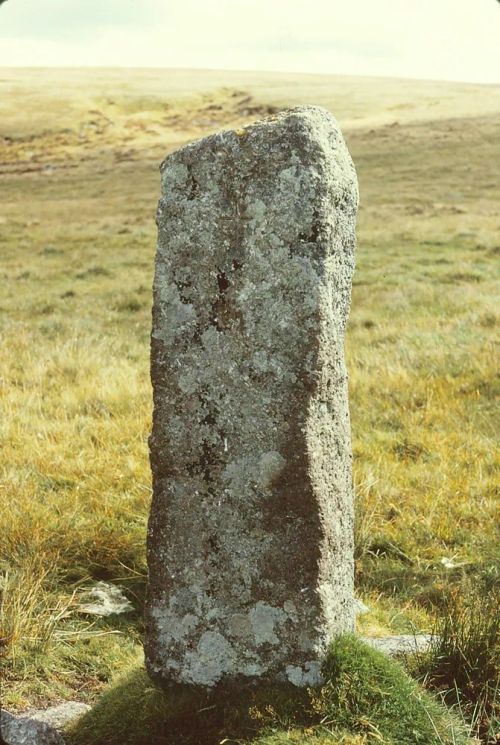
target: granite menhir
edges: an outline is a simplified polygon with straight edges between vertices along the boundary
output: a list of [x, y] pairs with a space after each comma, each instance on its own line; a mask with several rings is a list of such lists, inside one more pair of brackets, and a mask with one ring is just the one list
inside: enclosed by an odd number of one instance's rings
[[157, 218], [159, 234], [155, 268], [151, 367], [154, 401], [150, 454], [153, 477], [153, 496], [148, 533], [149, 582], [146, 615], [146, 663], [151, 675], [166, 681], [205, 686], [244, 679], [287, 680], [299, 686], [318, 683], [324, 649], [335, 634], [353, 630], [353, 510], [349, 413], [343, 342], [350, 302], [358, 195], [355, 169], [335, 119], [322, 108], [301, 106], [239, 130], [219, 132], [168, 155], [161, 168], [162, 191]]

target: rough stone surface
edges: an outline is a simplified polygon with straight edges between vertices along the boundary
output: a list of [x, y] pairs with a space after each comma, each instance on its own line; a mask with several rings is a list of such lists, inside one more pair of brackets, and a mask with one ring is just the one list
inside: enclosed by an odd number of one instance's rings
[[90, 705], [81, 702], [73, 701], [67, 701], [60, 704], [52, 706], [46, 709], [35, 709], [27, 711], [23, 715], [35, 720], [49, 724], [57, 729], [62, 729], [71, 722], [74, 721], [91, 709]]
[[152, 676], [206, 687], [235, 678], [287, 679], [297, 685], [313, 684], [319, 680], [319, 661], [331, 637], [354, 628], [351, 451], [343, 336], [349, 308], [354, 256], [357, 183], [354, 167], [335, 119], [323, 109], [304, 106], [237, 131], [223, 132], [191, 144], [170, 155], [162, 165], [162, 192], [157, 215], [159, 237], [155, 271], [152, 346], [154, 413], [150, 447], [154, 493], [148, 532], [149, 588], [146, 615], [146, 663]]
[[0, 732], [2, 737], [2, 741], [9, 745], [64, 745], [64, 740], [58, 731], [49, 724], [25, 717], [16, 717], [2, 710], [0, 714]]
[[0, 728], [1, 740], [8, 745], [64, 745], [64, 739], [58, 730], [63, 729], [66, 725], [75, 720], [91, 709], [89, 705], [79, 702], [68, 701], [61, 704], [44, 709], [29, 710], [20, 714], [13, 714], [0, 709]]

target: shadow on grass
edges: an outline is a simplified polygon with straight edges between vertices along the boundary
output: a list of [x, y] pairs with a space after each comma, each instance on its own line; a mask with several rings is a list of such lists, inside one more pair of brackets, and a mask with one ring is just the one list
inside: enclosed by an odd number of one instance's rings
[[213, 745], [243, 743], [269, 745], [290, 742], [300, 745], [325, 743], [352, 745], [375, 742], [391, 745], [463, 745], [467, 740], [459, 725], [448, 711], [409, 677], [400, 665], [365, 645], [353, 636], [344, 636], [334, 642], [324, 663], [324, 686], [314, 690], [298, 689], [290, 685], [249, 685], [219, 686], [211, 690], [182, 687], [161, 688], [150, 680], [142, 667], [131, 670], [106, 691], [90, 713], [84, 716], [67, 734], [68, 745]]

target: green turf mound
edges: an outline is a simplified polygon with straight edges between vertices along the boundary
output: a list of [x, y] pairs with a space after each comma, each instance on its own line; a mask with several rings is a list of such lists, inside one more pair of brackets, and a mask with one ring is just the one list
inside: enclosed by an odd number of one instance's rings
[[142, 668], [130, 671], [113, 685], [67, 735], [69, 745], [213, 745], [243, 743], [258, 745], [279, 745], [286, 743], [301, 745], [368, 745], [375, 742], [390, 745], [464, 745], [468, 740], [450, 713], [410, 678], [400, 665], [352, 636], [345, 636], [334, 641], [324, 665], [325, 684], [316, 690], [299, 690], [290, 686], [248, 686], [236, 688], [220, 687], [211, 691], [177, 688], [166, 691], [152, 683]]

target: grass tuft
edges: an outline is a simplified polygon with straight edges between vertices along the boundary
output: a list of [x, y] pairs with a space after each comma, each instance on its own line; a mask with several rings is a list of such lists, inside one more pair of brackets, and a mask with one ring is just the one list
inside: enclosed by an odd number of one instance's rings
[[470, 583], [450, 591], [435, 632], [435, 642], [429, 654], [420, 660], [420, 672], [425, 674], [426, 681], [429, 686], [442, 692], [447, 702], [460, 708], [465, 718], [472, 723], [475, 735], [487, 743], [497, 743], [500, 730], [500, 599], [497, 586], [471, 589]]

